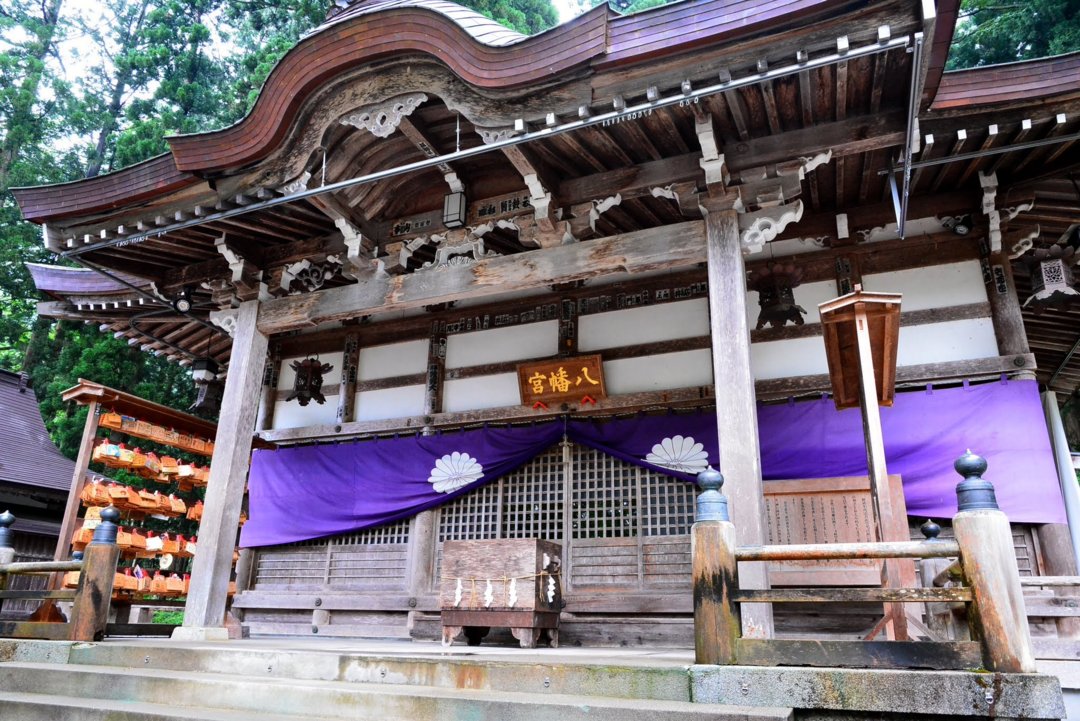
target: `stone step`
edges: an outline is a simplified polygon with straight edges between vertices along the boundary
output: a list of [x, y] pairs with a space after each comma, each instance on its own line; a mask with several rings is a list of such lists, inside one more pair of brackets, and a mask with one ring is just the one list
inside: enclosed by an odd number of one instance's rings
[[[66, 696], [31, 693], [12, 693], [0, 691], [0, 718], [21, 721], [252, 721], [251, 712], [225, 709], [189, 708], [125, 700], [88, 699]], [[302, 716], [261, 713], [257, 721], [330, 721], [307, 714]]]
[[684, 665], [649, 666], [571, 663], [534, 660], [530, 663], [478, 659], [459, 656], [443, 657], [368, 655], [335, 651], [304, 651], [250, 647], [187, 647], [169, 643], [156, 645], [109, 642], [102, 644], [76, 644], [69, 649], [67, 663], [74, 664], [245, 675], [253, 677], [427, 686], [438, 688], [549, 693], [676, 701], [691, 701], [688, 667]]
[[[87, 708], [108, 707], [133, 699], [152, 706], [215, 712], [223, 710], [256, 714], [261, 721], [271, 714], [316, 719], [369, 719], [381, 721], [451, 721], [462, 718], [511, 719], [523, 721], [790, 721], [792, 709], [699, 704], [682, 701], [627, 699], [542, 692], [485, 691], [409, 685], [251, 677], [241, 675], [82, 665], [61, 665], [46, 663], [11, 662], [0, 664], [0, 693], [24, 695], [41, 694], [47, 705], [59, 698], [82, 699]], [[114, 718], [104, 714], [97, 716], [73, 716], [69, 718]]]

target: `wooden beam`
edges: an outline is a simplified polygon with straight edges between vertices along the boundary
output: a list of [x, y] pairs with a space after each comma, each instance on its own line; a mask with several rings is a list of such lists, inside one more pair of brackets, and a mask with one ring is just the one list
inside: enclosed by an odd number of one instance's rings
[[528, 264], [515, 256], [503, 256], [482, 260], [471, 265], [447, 267], [435, 272], [423, 272], [391, 277], [374, 277], [363, 283], [264, 302], [259, 313], [259, 332], [270, 334], [368, 315], [383, 314], [440, 303], [489, 297], [512, 291], [543, 288], [554, 284], [638, 272], [687, 268], [703, 261], [705, 256], [704, 228], [702, 222], [691, 222], [659, 227], [599, 240], [532, 251], [528, 255]]

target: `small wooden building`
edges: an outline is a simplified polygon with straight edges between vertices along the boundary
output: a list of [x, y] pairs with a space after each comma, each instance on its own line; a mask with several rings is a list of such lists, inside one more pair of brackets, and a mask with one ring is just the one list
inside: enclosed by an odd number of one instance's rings
[[[107, 176], [15, 192], [26, 220], [42, 224], [46, 247], [85, 268], [36, 270], [46, 316], [89, 321], [177, 362], [227, 367], [217, 440], [185, 623], [189, 634], [212, 634], [222, 621], [237, 518], [250, 483], [250, 509], [234, 606], [254, 632], [436, 636], [442, 543], [454, 540], [537, 537], [562, 544], [563, 643], [631, 643], [690, 639], [689, 527], [693, 520], [694, 473], [719, 463], [742, 543], [854, 540], [875, 535], [858, 412], [833, 409], [818, 305], [861, 285], [869, 291], [902, 293], [894, 407], [882, 413], [895, 499], [913, 516], [951, 516], [954, 459], [969, 445], [987, 458], [1027, 573], [1075, 573], [1074, 553], [1036, 382], [1067, 395], [1080, 380], [1070, 258], [1080, 211], [1069, 173], [1079, 165], [1080, 55], [952, 73], [942, 72], [957, 13], [955, 0], [794, 0], [788, 3], [687, 0], [626, 17], [601, 6], [541, 35], [525, 38], [444, 0], [341, 3], [277, 65], [248, 118], [224, 130], [171, 138], [169, 153]], [[878, 582], [876, 565], [830, 569], [792, 565], [745, 569], [743, 583]], [[804, 609], [775, 624], [781, 632], [807, 632], [813, 615]], [[743, 624], [769, 634], [772, 617], [750, 608]], [[278, 449], [251, 451], [253, 432]], [[835, 630], [859, 632], [863, 618]], [[880, 533], [908, 534], [903, 522]]]

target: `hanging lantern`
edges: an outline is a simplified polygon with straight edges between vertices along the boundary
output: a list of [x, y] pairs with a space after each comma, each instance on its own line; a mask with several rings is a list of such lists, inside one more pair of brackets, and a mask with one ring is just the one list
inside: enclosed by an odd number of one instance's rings
[[1059, 241], [1048, 248], [1037, 248], [1023, 259], [1032, 279], [1032, 294], [1024, 303], [1024, 307], [1030, 306], [1037, 313], [1049, 307], [1063, 309], [1076, 301], [1080, 296], [1080, 292], [1074, 286], [1075, 282], [1073, 268], [1080, 259], [1076, 251], [1080, 241], [1080, 230], [1074, 225]]
[[301, 361], [293, 361], [290, 366], [295, 372], [295, 379], [293, 391], [285, 401], [298, 400], [301, 406], [306, 406], [312, 399], [321, 404], [325, 403], [325, 398], [321, 392], [323, 381], [323, 375], [333, 369], [332, 365], [323, 363], [317, 358], [308, 358]]
[[768, 324], [772, 327], [782, 327], [790, 321], [796, 325], [803, 325], [806, 310], [795, 303], [793, 289], [801, 283], [803, 273], [801, 269], [790, 263], [770, 264], [764, 269], [752, 273], [748, 283], [750, 289], [758, 292], [760, 311], [756, 327], [759, 331]]

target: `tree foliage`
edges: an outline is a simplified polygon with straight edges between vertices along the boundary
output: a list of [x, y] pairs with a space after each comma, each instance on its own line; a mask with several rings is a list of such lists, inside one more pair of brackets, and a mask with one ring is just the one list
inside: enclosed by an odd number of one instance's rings
[[956, 69], [1011, 62], [1060, 54], [1080, 49], [1080, 0], [1045, 0], [1010, 2], [991, 0], [963, 0], [947, 67]]
[[[6, 0], [0, 4], [0, 367], [31, 373], [47, 426], [65, 454], [75, 455], [85, 413], [61, 405], [60, 393], [82, 376], [183, 410], [192, 402], [194, 393], [188, 372], [88, 326], [34, 318], [38, 298], [24, 262], [58, 262], [42, 247], [40, 227], [23, 222], [9, 188], [61, 182], [110, 172], [168, 151], [167, 136], [211, 130], [233, 124], [249, 112], [273, 67], [302, 36], [323, 21], [330, 0], [99, 0], [94, 6], [67, 4], [62, 0]], [[466, 5], [522, 33], [535, 33], [553, 26], [558, 19], [550, 0], [465, 0]]]

